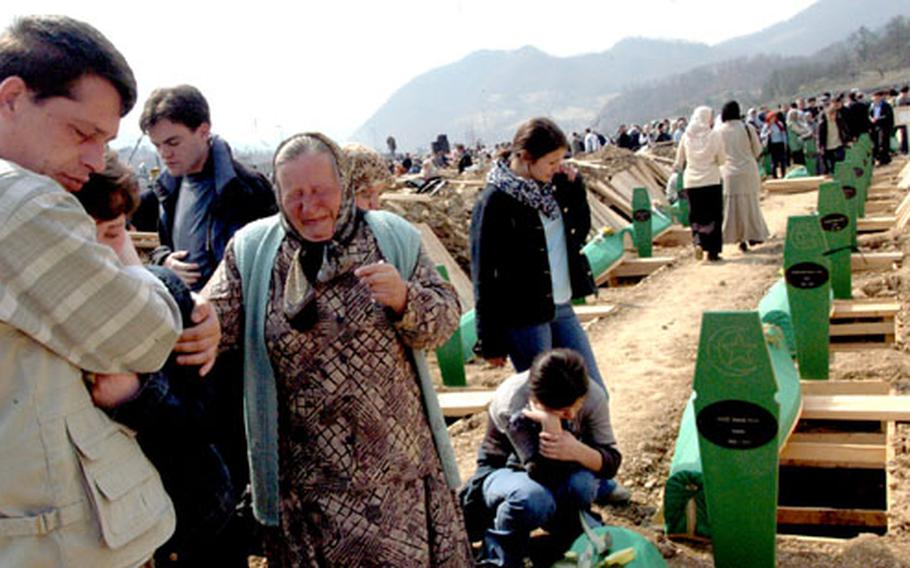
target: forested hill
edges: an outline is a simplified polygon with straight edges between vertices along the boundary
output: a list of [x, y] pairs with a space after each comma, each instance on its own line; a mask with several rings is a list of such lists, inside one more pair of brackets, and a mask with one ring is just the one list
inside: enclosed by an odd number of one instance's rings
[[[451, 140], [492, 143], [509, 138], [519, 122], [533, 115], [550, 115], [569, 131], [590, 126], [600, 115], [602, 124], [611, 124], [615, 117], [629, 110], [627, 90], [645, 98], [636, 119], [667, 114], [689, 100], [689, 95], [714, 96], [719, 86], [721, 99], [727, 91], [759, 92], [774, 71], [801, 61], [785, 59], [817, 52], [821, 47], [842, 41], [861, 26], [875, 31], [896, 15], [910, 16], [910, 0], [819, 0], [795, 16], [760, 31], [715, 45], [658, 39], [633, 38], [622, 40], [607, 51], [571, 57], [554, 57], [530, 46], [511, 51], [477, 51], [454, 63], [421, 74], [397, 90], [353, 135], [357, 140], [382, 149], [389, 134], [395, 136], [401, 150], [426, 149], [439, 133], [447, 133]], [[666, 93], [648, 92], [662, 78], [697, 68], [691, 92], [674, 92], [678, 105], [667, 104]], [[685, 78], [670, 77], [664, 85], [686, 82]], [[736, 81], [718, 75], [731, 73], [740, 77]], [[749, 68], [750, 73], [736, 73]]]
[[697, 105], [706, 104], [715, 108], [732, 99], [738, 100], [743, 108], [760, 104], [775, 104], [789, 101], [796, 97], [827, 91], [846, 90], [854, 86], [867, 89], [910, 81], [910, 19], [898, 15], [876, 31], [861, 27], [843, 40], [828, 46], [809, 56], [793, 57], [762, 56], [746, 57], [698, 67], [658, 81], [644, 83], [637, 87], [628, 89], [604, 105], [595, 124], [605, 132], [613, 132], [620, 123], [639, 123], [656, 118], [686, 115]]

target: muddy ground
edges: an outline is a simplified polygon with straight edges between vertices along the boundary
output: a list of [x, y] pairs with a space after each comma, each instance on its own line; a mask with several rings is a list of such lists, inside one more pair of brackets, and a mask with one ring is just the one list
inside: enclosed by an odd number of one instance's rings
[[[653, 520], [660, 507], [681, 415], [690, 393], [702, 312], [709, 310], [753, 310], [772, 283], [780, 277], [784, 234], [788, 215], [813, 212], [817, 192], [791, 195], [765, 195], [761, 204], [773, 238], [745, 254], [732, 245], [725, 246], [722, 263], [710, 264], [694, 260], [688, 247], [656, 248], [655, 255], [676, 257], [675, 263], [631, 287], [602, 288], [595, 303], [611, 304], [620, 309], [589, 326], [588, 332], [610, 392], [612, 421], [624, 459], [618, 478], [633, 491], [631, 505], [601, 510], [607, 522], [636, 530], [660, 547], [671, 567], [713, 566], [709, 545], [667, 541]], [[893, 442], [894, 458], [887, 464], [890, 476], [890, 522], [887, 536], [864, 535], [849, 540], [778, 537], [779, 566], [824, 567], [838, 566], [864, 568], [910, 566], [910, 425], [898, 424]], [[904, 305], [899, 315], [896, 345], [860, 353], [838, 353], [831, 364], [831, 378], [846, 380], [883, 380], [889, 382], [896, 393], [910, 393], [910, 357], [908, 353], [908, 309], [905, 302], [910, 293], [910, 261], [886, 271], [854, 273], [855, 296], [896, 298]], [[475, 415], [450, 427], [463, 479], [473, 473], [475, 453], [483, 434], [485, 415]], [[910, 259], [910, 235], [887, 234], [863, 238], [865, 250], [902, 250]], [[509, 373], [478, 363], [468, 364], [468, 381], [473, 386], [495, 386]], [[876, 170], [876, 182], [892, 181], [901, 164]]]

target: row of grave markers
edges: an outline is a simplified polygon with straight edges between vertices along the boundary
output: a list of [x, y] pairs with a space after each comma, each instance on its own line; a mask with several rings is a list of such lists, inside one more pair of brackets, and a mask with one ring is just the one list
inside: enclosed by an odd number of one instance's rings
[[[697, 429], [697, 464], [689, 463], [688, 483], [703, 482], [703, 495], [692, 495], [693, 504], [702, 496], [707, 519], [699, 519], [700, 536], [712, 539], [716, 567], [766, 568], [776, 566], [776, 546], [779, 451], [797, 420], [800, 403], [800, 380], [827, 380], [829, 375], [829, 321], [832, 298], [851, 299], [851, 252], [856, 249], [857, 220], [863, 216], [872, 167], [871, 145], [867, 136], [849, 150], [845, 161], [835, 166], [834, 181], [819, 186], [818, 214], [789, 217], [787, 226], [782, 283], [771, 290], [763, 303], [764, 318], [757, 312], [705, 312], [703, 319], [693, 387], [695, 391], [686, 423], [681, 425], [676, 452], [693, 454], [691, 431], [685, 436], [683, 429]], [[679, 511], [665, 511], [668, 533], [681, 532], [668, 521], [679, 518]], [[790, 356], [795, 353], [798, 368]], [[689, 443], [688, 451], [680, 444]]]

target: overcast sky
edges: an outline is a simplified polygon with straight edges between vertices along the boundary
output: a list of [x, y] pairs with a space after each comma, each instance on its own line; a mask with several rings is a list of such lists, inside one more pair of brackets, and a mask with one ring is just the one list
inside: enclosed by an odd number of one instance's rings
[[[8, 1], [0, 5], [0, 23], [5, 28], [15, 16], [31, 13], [64, 14], [87, 21], [102, 31], [125, 55], [139, 80], [139, 108], [153, 87], [190, 83], [201, 89], [212, 107], [213, 129], [238, 146], [272, 147], [280, 137], [302, 130], [323, 130], [342, 142], [403, 84], [428, 70], [457, 61], [473, 51], [484, 49], [515, 49], [530, 44], [556, 57], [604, 51], [626, 36], [695, 40], [712, 44], [761, 29], [788, 18], [812, 4], [815, 0], [767, 0], [757, 3], [705, 0], [576, 1], [568, 0], [418, 0], [287, 2], [260, 0], [214, 4], [183, 0], [154, 0], [149, 2], [48, 0]], [[139, 136], [137, 109], [121, 123], [121, 143], [127, 143]]]

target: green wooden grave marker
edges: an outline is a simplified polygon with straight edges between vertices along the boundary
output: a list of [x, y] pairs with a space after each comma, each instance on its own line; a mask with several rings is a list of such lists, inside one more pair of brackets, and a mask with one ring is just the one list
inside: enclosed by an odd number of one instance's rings
[[784, 256], [784, 272], [796, 343], [800, 377], [804, 380], [827, 380], [829, 373], [829, 322], [830, 300], [830, 264], [824, 254], [827, 248], [818, 215], [790, 216], [788, 220]]
[[852, 299], [851, 241], [852, 237], [849, 210], [840, 182], [824, 182], [819, 186], [818, 203], [819, 222], [827, 243], [827, 249], [826, 254], [829, 260], [831, 268], [831, 285], [835, 299]]
[[683, 172], [679, 172], [676, 183], [678, 199], [677, 205], [678, 211], [677, 218], [680, 224], [685, 227], [690, 227], [690, 222], [689, 216], [690, 212], [690, 206], [687, 192], [685, 191], [684, 184], [684, 179]]
[[760, 164], [762, 172], [764, 176], [771, 176], [772, 168], [772, 162], [770, 154], [768, 150], [765, 150], [762, 155], [760, 159]]
[[758, 312], [706, 312], [703, 317], [694, 381], [694, 404], [708, 515], [710, 522], [715, 565], [721, 568], [773, 568], [776, 564], [776, 521], [778, 478], [779, 405], [775, 398], [778, 388]]
[[849, 158], [845, 161], [848, 167], [852, 168], [857, 190], [857, 199], [856, 203], [857, 209], [857, 217], [861, 218], [865, 217], [866, 202], [868, 198], [868, 189], [869, 185], [866, 174], [867, 168], [863, 163], [862, 159], [858, 154], [853, 157]]
[[637, 187], [633, 189], [632, 208], [632, 214], [634, 229], [634, 242], [640, 258], [650, 258], [652, 255], [652, 217], [651, 200], [646, 188], [642, 187]]
[[818, 155], [817, 146], [814, 138], [810, 138], [805, 141], [804, 148], [806, 167], [809, 175], [812, 176], [817, 175], [818, 169]]
[[[464, 359], [462, 340], [461, 326], [459, 326], [445, 344], [444, 344], [436, 350], [437, 359], [444, 386], [449, 386], [462, 387], [467, 386], [464, 364]], [[436, 266], [437, 270], [447, 282], [449, 277], [446, 267], [440, 264]]]
[[858, 187], [858, 183], [855, 176], [855, 171], [844, 162], [840, 162], [835, 165], [835, 170], [833, 179], [840, 184], [848, 207], [847, 211], [850, 218], [850, 244], [853, 250], [858, 250], [857, 229], [857, 223], [859, 206], [858, 205], [859, 196]]

